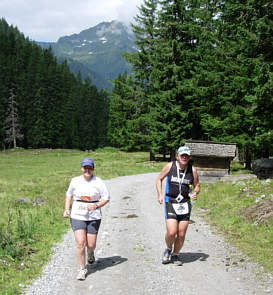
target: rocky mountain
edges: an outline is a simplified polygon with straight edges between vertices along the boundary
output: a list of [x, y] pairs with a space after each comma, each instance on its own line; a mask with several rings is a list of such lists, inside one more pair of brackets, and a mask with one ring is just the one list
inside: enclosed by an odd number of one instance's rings
[[125, 71], [130, 72], [130, 65], [122, 58], [121, 53], [126, 52], [132, 52], [136, 51], [135, 40], [134, 36], [130, 29], [123, 23], [116, 21], [110, 22], [103, 22], [80, 33], [62, 37], [55, 43], [38, 42], [40, 46], [45, 47], [51, 46], [55, 55], [60, 59], [66, 58], [72, 72], [77, 75], [78, 71], [80, 71], [83, 78], [89, 77], [93, 83], [100, 89], [111, 89], [112, 87], [110, 80], [116, 78], [119, 73], [123, 73]]

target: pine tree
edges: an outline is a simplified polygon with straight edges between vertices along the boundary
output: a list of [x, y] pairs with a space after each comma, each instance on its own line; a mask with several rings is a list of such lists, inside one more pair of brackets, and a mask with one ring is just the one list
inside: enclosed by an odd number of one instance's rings
[[78, 107], [79, 102], [78, 98], [82, 85], [82, 81], [80, 75], [77, 80], [69, 70], [69, 68], [66, 61], [62, 64], [63, 72], [63, 82], [64, 80], [63, 89], [63, 96], [67, 98], [63, 105], [64, 121], [63, 131], [65, 140], [65, 146], [68, 148], [79, 148], [80, 139], [79, 138], [78, 127], [79, 105]]
[[103, 147], [108, 145], [108, 138], [107, 134], [108, 130], [109, 110], [109, 95], [107, 91], [102, 91], [98, 92], [96, 88], [92, 88], [95, 93], [96, 97], [95, 107], [96, 111], [96, 119], [95, 124], [96, 128], [96, 148], [99, 147]]
[[134, 77], [136, 84], [140, 86], [145, 93], [145, 88], [148, 88], [146, 92], [148, 92], [151, 85], [150, 82], [151, 66], [151, 58], [152, 58], [157, 25], [157, 10], [158, 0], [144, 0], [139, 9], [138, 15], [136, 15], [135, 20], [136, 24], [132, 24], [132, 29], [135, 35], [136, 39], [135, 43], [136, 43], [138, 50], [136, 53], [126, 54], [124, 55], [126, 59], [130, 62], [133, 68]]
[[153, 58], [152, 79], [154, 88], [153, 95], [153, 124], [152, 128], [153, 132], [153, 147], [155, 151], [163, 153], [170, 153], [173, 158], [177, 147], [184, 143], [186, 139], [199, 139], [202, 137], [201, 120], [201, 116], [204, 104], [203, 100], [206, 99], [204, 88], [208, 89], [210, 83], [206, 84], [204, 78], [207, 64], [203, 63], [210, 54], [213, 48], [213, 28], [209, 27], [210, 22], [213, 16], [213, 11], [212, 6], [207, 4], [207, 1], [160, 1], [161, 9], [159, 13], [158, 32]]
[[[132, 66], [132, 79], [127, 79], [128, 83], [124, 87], [128, 88], [129, 84], [132, 87], [131, 92], [131, 99], [133, 104], [135, 104], [134, 111], [131, 112], [131, 117], [127, 117], [127, 128], [129, 128], [127, 132], [123, 132], [123, 134], [128, 136], [127, 141], [131, 143], [125, 148], [135, 150], [147, 150], [151, 151], [151, 143], [152, 145], [151, 132], [150, 99], [153, 87], [150, 78], [152, 68], [151, 59], [152, 61], [157, 22], [157, 8], [158, 0], [145, 0], [139, 9], [139, 13], [135, 18], [135, 24], [132, 24], [132, 28], [136, 38], [136, 43], [138, 50], [136, 53], [124, 54], [125, 59], [130, 62]], [[118, 78], [116, 81], [119, 85], [118, 88], [122, 87]], [[127, 102], [130, 97], [124, 97]], [[128, 89], [123, 92], [128, 94]]]
[[[269, 139], [266, 141], [267, 151], [272, 139], [268, 123], [272, 124], [271, 117], [267, 111], [264, 118], [265, 125], [261, 119], [261, 110], [272, 106], [272, 101], [270, 93], [270, 84], [267, 83], [272, 69], [265, 57], [270, 56], [268, 44], [271, 37], [270, 26], [269, 15], [272, 15], [272, 6], [270, 14], [270, 6], [266, 5], [266, 1], [246, 1], [243, 3], [240, 1], [224, 1], [221, 6], [221, 12], [218, 19], [217, 25], [218, 41], [214, 52], [216, 52], [214, 66], [219, 75], [215, 83], [216, 87], [215, 99], [215, 103], [208, 104], [207, 113], [203, 115], [202, 125], [209, 139], [216, 140], [236, 142], [240, 148], [245, 150], [245, 155], [247, 167], [249, 169], [252, 156], [255, 150], [263, 149], [261, 143], [257, 134], [261, 131]], [[267, 44], [261, 52], [261, 45], [264, 41]], [[269, 92], [260, 92], [256, 90], [267, 89]], [[266, 30], [264, 30], [263, 24], [268, 24]], [[266, 94], [262, 100], [258, 96]], [[261, 105], [259, 101], [263, 101]], [[262, 39], [259, 38], [263, 35]]]
[[6, 134], [5, 141], [10, 147], [11, 143], [14, 149], [15, 148], [17, 147], [18, 140], [20, 140], [24, 137], [20, 130], [20, 124], [19, 120], [17, 104], [15, 99], [15, 95], [12, 88], [11, 90], [10, 90], [10, 95], [8, 101], [8, 106], [6, 118], [5, 122], [5, 126]]
[[129, 150], [133, 149], [134, 145], [133, 133], [132, 125], [129, 123], [132, 122], [135, 111], [134, 90], [134, 82], [125, 72], [122, 76], [121, 73], [114, 82], [114, 88], [113, 88], [110, 100], [109, 118], [108, 133], [108, 138], [111, 144], [115, 146], [124, 150]]
[[[261, 1], [248, 1], [249, 13], [251, 15], [252, 25], [249, 33], [254, 35], [256, 39], [255, 46], [256, 55], [254, 72], [255, 74], [255, 88], [256, 104], [253, 113], [254, 122], [253, 127], [255, 131], [255, 140], [254, 155], [261, 157], [268, 157], [273, 154], [273, 133], [272, 129], [273, 123], [273, 118], [272, 114], [273, 106], [273, 32], [273, 3], [265, 0]], [[253, 47], [253, 43], [248, 45]]]
[[[9, 93], [9, 89], [13, 89], [13, 93], [16, 94], [16, 98], [17, 114], [20, 119], [21, 132], [25, 137], [19, 141], [25, 147], [50, 147], [54, 148], [59, 147], [84, 148], [80, 140], [83, 134], [87, 134], [88, 142], [88, 147], [95, 148], [100, 144], [104, 144], [105, 140], [105, 136], [100, 135], [106, 133], [105, 129], [108, 123], [101, 120], [108, 120], [108, 100], [104, 94], [98, 92], [96, 88], [90, 84], [90, 82], [83, 83], [81, 79], [77, 79], [69, 71], [66, 63], [58, 64], [55, 57], [53, 56], [51, 48], [47, 49], [42, 49], [36, 44], [25, 38], [17, 29], [10, 26], [3, 20], [0, 20], [0, 139], [1, 147], [5, 146], [4, 140], [6, 135], [4, 127], [6, 116], [5, 110], [7, 109]], [[81, 115], [84, 113], [90, 128], [86, 128], [86, 123], [82, 121]], [[81, 107], [81, 100], [83, 100], [85, 109]], [[99, 115], [95, 110], [101, 110]]]

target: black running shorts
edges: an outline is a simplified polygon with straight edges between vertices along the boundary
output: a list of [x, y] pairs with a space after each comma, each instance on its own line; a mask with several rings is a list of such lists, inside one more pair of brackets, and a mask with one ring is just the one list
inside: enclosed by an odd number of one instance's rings
[[182, 215], [177, 215], [172, 205], [172, 203], [168, 202], [167, 202], [165, 204], [165, 218], [168, 219], [175, 219], [179, 221], [189, 221], [190, 219], [191, 211], [192, 207], [191, 203], [188, 203], [189, 207], [189, 213]]
[[72, 219], [71, 217], [70, 221], [71, 225], [73, 231], [80, 230], [80, 229], [87, 230], [85, 231], [89, 234], [97, 234], [100, 226], [101, 220], [101, 219], [96, 220], [86, 221], [76, 219]]

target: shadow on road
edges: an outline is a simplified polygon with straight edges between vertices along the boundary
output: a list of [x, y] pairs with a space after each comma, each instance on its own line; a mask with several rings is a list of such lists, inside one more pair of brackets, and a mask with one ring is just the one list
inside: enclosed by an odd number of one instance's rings
[[188, 252], [186, 253], [181, 253], [180, 252], [179, 257], [183, 263], [190, 263], [198, 260], [201, 261], [206, 261], [209, 256], [208, 254], [202, 253], [198, 252], [200, 253], [194, 253]]
[[124, 258], [120, 256], [112, 256], [110, 257], [100, 258], [92, 265], [88, 265], [87, 268], [88, 270], [87, 275], [94, 273], [97, 271], [100, 271], [106, 268], [114, 266], [124, 262], [128, 260], [127, 258]]

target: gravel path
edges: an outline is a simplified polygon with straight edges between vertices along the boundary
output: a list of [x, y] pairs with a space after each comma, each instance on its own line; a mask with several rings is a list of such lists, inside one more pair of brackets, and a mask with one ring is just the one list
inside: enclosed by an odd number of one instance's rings
[[27, 288], [25, 294], [48, 294], [52, 295], [63, 294], [71, 295], [100, 294], [144, 294], [219, 295], [228, 295], [273, 294], [273, 277], [263, 273], [261, 268], [249, 262], [234, 248], [227, 244], [223, 238], [214, 234], [208, 225], [198, 217], [197, 209], [193, 207], [192, 222], [189, 227], [181, 255], [183, 262], [183, 266], [176, 266], [172, 264], [161, 265], [161, 256], [165, 246], [164, 241], [165, 228], [164, 217], [164, 207], [158, 204], [155, 186], [156, 173], [121, 177], [105, 181], [111, 194], [111, 202], [103, 208], [103, 219], [99, 234], [96, 252], [96, 263], [89, 268], [88, 276], [84, 282], [75, 280], [77, 269], [75, 244], [73, 234], [71, 230], [63, 237], [63, 242], [56, 246], [52, 258], [44, 268], [42, 275]]

